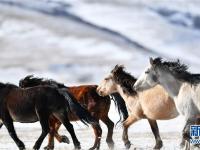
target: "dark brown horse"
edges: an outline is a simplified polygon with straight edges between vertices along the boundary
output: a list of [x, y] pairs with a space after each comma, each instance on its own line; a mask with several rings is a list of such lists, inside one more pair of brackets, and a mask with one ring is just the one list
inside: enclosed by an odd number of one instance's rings
[[[99, 96], [96, 92], [97, 85], [87, 85], [70, 87], [66, 87], [65, 85], [52, 80], [45, 80], [41, 78], [35, 78], [32, 76], [28, 76], [23, 79], [19, 82], [20, 87], [26, 88], [27, 87], [31, 87], [39, 85], [51, 85], [58, 88], [64, 88], [65, 90], [70, 92], [76, 99], [79, 103], [89, 111], [91, 115], [95, 117], [98, 122], [100, 120], [105, 123], [108, 129], [108, 132], [106, 140], [107, 143], [110, 148], [113, 148], [114, 144], [112, 137], [113, 133], [114, 124], [110, 119], [108, 116], [111, 101], [109, 96], [103, 97]], [[58, 132], [57, 132], [61, 124], [59, 120], [54, 117], [50, 119], [50, 121], [51, 131], [49, 137], [49, 142], [47, 148], [52, 149], [54, 148], [54, 135], [58, 141], [61, 142], [65, 142], [67, 138], [67, 137], [59, 135]], [[121, 106], [117, 108], [120, 114], [120, 121], [122, 116], [124, 120], [128, 117], [128, 113], [124, 101], [118, 93], [116, 93], [112, 95], [113, 100], [115, 100], [117, 106]], [[102, 132], [100, 128], [100, 131], [96, 126], [92, 125], [95, 135], [95, 141], [93, 147], [89, 149], [99, 149]], [[73, 113], [69, 113], [71, 114], [68, 114], [70, 121], [75, 121], [80, 120]]]
[[[46, 135], [50, 132], [49, 121], [50, 116], [53, 116], [59, 120], [63, 124], [70, 134], [73, 140], [74, 145], [76, 149], [80, 149], [80, 143], [77, 138], [74, 131], [73, 126], [69, 121], [67, 115], [70, 110], [69, 101], [75, 101], [73, 96], [65, 91], [65, 97], [62, 93], [62, 90], [59, 91], [58, 89], [51, 86], [39, 86], [23, 89], [16, 86], [12, 84], [6, 84], [0, 83], [0, 118], [2, 122], [6, 127], [10, 135], [17, 145], [20, 150], [25, 149], [24, 143], [18, 138], [13, 125], [13, 122], [32, 123], [38, 121], [40, 122], [42, 128], [42, 132], [40, 136], [36, 142], [33, 148], [35, 149], [39, 149]], [[82, 115], [80, 117], [85, 124], [86, 122], [94, 124], [98, 124], [92, 116], [86, 112], [81, 111]], [[72, 107], [75, 109], [77, 107]]]

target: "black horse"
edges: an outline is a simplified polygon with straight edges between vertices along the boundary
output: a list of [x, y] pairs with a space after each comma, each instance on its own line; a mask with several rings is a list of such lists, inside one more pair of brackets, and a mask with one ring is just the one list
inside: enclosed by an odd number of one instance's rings
[[[13, 122], [32, 123], [38, 121], [40, 122], [42, 128], [42, 132], [40, 136], [34, 145], [33, 149], [39, 149], [46, 135], [50, 132], [49, 121], [50, 116], [54, 116], [63, 124], [70, 134], [73, 140], [74, 145], [76, 150], [81, 148], [80, 143], [77, 138], [74, 131], [73, 125], [69, 121], [68, 117], [68, 113], [70, 110], [69, 101], [75, 101], [73, 96], [69, 94], [65, 91], [65, 97], [62, 92], [51, 86], [38, 86], [24, 89], [12, 84], [6, 83], [0, 83], [0, 119], [7, 129], [10, 135], [17, 145], [20, 150], [25, 149], [24, 143], [18, 138], [14, 128]], [[89, 114], [82, 111], [80, 118], [84, 123], [99, 124]], [[74, 109], [78, 109], [77, 108], [74, 104]], [[77, 112], [80, 110], [76, 110]], [[79, 114], [81, 113], [76, 113]]]

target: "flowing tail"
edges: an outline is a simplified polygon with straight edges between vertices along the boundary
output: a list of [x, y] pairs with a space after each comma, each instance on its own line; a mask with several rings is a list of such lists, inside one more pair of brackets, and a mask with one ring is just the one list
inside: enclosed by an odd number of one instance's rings
[[58, 89], [59, 93], [63, 95], [68, 102], [69, 106], [70, 106], [70, 110], [71, 112], [75, 112], [75, 114], [79, 117], [80, 121], [84, 123], [86, 125], [90, 124], [95, 125], [99, 125], [99, 124], [94, 117], [92, 117], [90, 113], [76, 101], [74, 96], [65, 90], [67, 89], [65, 88], [61, 89]]
[[[114, 101], [115, 105], [117, 108], [120, 116], [120, 120], [116, 123], [116, 125], [120, 122], [126, 121], [125, 120], [128, 118], [129, 114], [128, 116], [128, 111], [124, 100], [120, 95], [119, 93], [115, 93], [110, 95], [112, 100]], [[122, 119], [123, 117], [123, 121]]]

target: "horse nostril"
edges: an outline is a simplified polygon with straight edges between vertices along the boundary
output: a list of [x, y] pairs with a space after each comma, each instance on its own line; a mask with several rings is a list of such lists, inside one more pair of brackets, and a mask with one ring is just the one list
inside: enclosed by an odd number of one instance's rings
[[137, 87], [135, 86], [133, 86], [133, 90], [137, 91]]
[[99, 90], [98, 93], [100, 96], [103, 96], [103, 92]]
[[100, 91], [98, 92], [101, 97], [102, 93], [102, 92]]

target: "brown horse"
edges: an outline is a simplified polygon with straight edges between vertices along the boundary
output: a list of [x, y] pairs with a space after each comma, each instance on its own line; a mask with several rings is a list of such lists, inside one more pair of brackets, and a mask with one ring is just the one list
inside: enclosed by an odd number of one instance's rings
[[111, 74], [105, 78], [104, 79], [99, 85], [97, 89], [98, 93], [102, 96], [105, 96], [111, 94], [118, 91], [125, 101], [129, 111], [130, 111], [129, 117], [125, 120], [123, 125], [124, 127], [123, 139], [125, 144], [128, 149], [131, 145], [129, 140], [128, 137], [127, 131], [130, 125], [131, 125], [139, 120], [143, 119], [147, 119], [151, 127], [153, 133], [155, 137], [156, 141], [155, 149], [160, 149], [162, 146], [162, 141], [159, 134], [159, 131], [156, 120], [165, 120], [172, 119], [178, 116], [178, 113], [176, 109], [175, 105], [173, 101], [166, 92], [161, 86], [157, 86], [149, 90], [142, 92], [137, 93], [133, 88], [133, 86], [136, 81], [136, 79], [128, 73], [124, 71], [124, 67], [123, 66], [119, 66], [117, 65], [111, 72]]
[[[107, 126], [108, 130], [106, 141], [109, 147], [113, 149], [114, 143], [112, 138], [114, 123], [112, 122], [108, 116], [108, 114], [110, 106], [110, 100], [109, 96], [103, 97], [98, 95], [96, 92], [97, 85], [86, 85], [70, 87], [66, 87], [65, 85], [52, 80], [45, 80], [41, 78], [35, 78], [32, 76], [28, 76], [23, 79], [19, 82], [20, 87], [26, 88], [27, 87], [31, 87], [39, 85], [50, 85], [59, 88], [63, 88], [67, 91], [71, 93], [77, 100], [77, 102], [87, 109], [90, 113], [97, 121], [101, 120]], [[50, 119], [50, 123], [51, 131], [49, 135], [49, 142], [47, 147], [45, 148], [52, 149], [54, 148], [54, 135], [58, 141], [61, 142], [66, 142], [67, 137], [59, 135], [58, 132], [57, 132], [61, 124], [59, 120], [57, 118], [53, 117]], [[124, 120], [128, 117], [128, 113], [124, 101], [118, 93], [114, 93], [112, 96], [116, 103], [118, 107], [118, 110], [120, 114], [120, 120], [121, 118], [121, 114], [124, 119]], [[99, 149], [100, 147], [100, 143], [102, 131], [100, 127], [100, 130], [97, 126], [93, 125], [92, 125], [95, 135], [95, 140], [94, 145], [89, 149]], [[68, 114], [70, 122], [71, 121], [76, 121], [80, 119], [75, 115], [73, 113], [69, 113], [71, 114]]]
[[[7, 129], [10, 135], [17, 145], [20, 150], [24, 150], [25, 146], [23, 142], [18, 138], [14, 128], [13, 122], [32, 123], [38, 121], [40, 122], [42, 128], [42, 132], [40, 136], [36, 142], [33, 148], [38, 150], [47, 134], [50, 132], [49, 121], [50, 116], [56, 117], [65, 127], [69, 132], [73, 140], [74, 145], [76, 149], [80, 149], [80, 143], [77, 138], [74, 131], [73, 126], [69, 121], [67, 115], [70, 111], [69, 102], [71, 101], [75, 101], [73, 96], [66, 92], [64, 97], [61, 90], [60, 91], [55, 88], [51, 86], [40, 86], [24, 89], [18, 87], [12, 84], [6, 84], [0, 83], [0, 119]], [[84, 123], [89, 122], [87, 123], [98, 124], [92, 116], [86, 112], [82, 111], [80, 117]], [[78, 108], [74, 105], [73, 109]], [[76, 110], [77, 112], [80, 110]]]

